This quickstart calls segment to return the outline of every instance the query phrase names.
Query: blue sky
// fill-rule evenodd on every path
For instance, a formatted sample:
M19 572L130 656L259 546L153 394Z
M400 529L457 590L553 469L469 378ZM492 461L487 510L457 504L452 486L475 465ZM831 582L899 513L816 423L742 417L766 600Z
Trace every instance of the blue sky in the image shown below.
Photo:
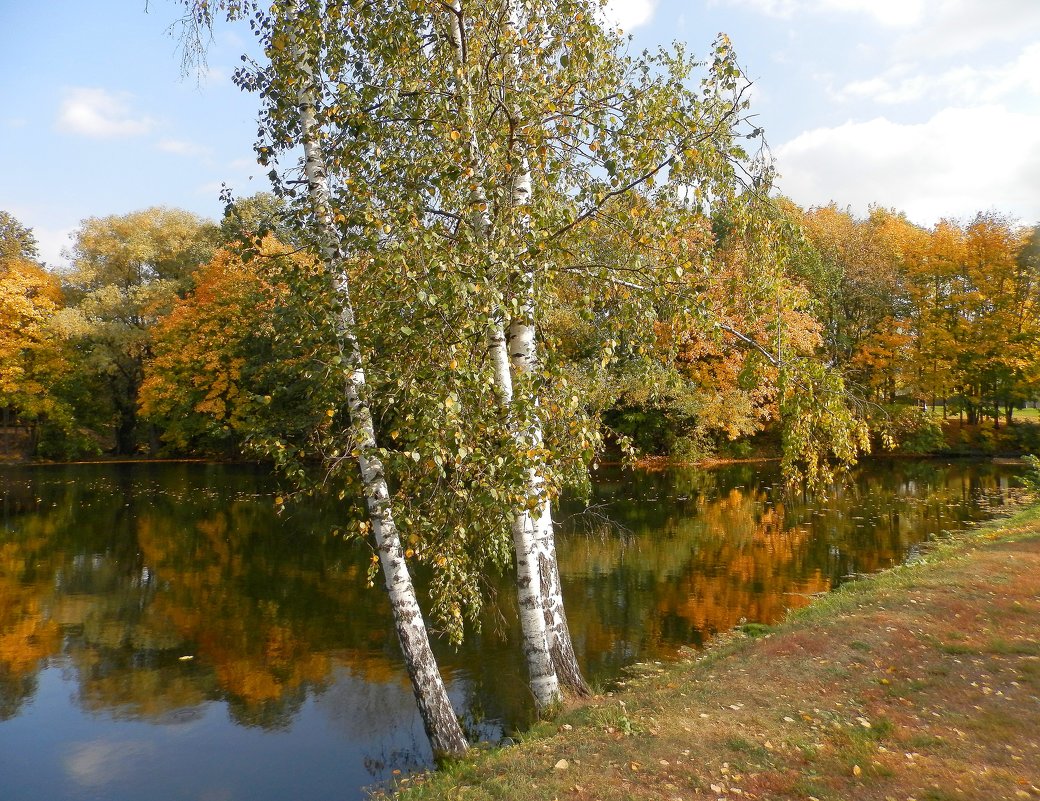
M693 53L704 53L720 30L729 34L754 85L753 106L778 163L780 189L802 205L837 203L864 214L871 202L905 211L915 221L929 226L942 217L969 218L977 211L995 209L1033 225L1040 220L1040 0L611 0L611 14L641 49L682 39ZM256 100L234 88L229 77L248 43L248 34L224 28L212 43L207 74L182 78L176 38L168 34L180 7L168 0L125 0L0 0L0 206L34 229L45 261L58 266L70 235L85 217L119 214L154 205L179 206L209 217L219 217L222 182L242 197L266 188L264 172L253 163Z

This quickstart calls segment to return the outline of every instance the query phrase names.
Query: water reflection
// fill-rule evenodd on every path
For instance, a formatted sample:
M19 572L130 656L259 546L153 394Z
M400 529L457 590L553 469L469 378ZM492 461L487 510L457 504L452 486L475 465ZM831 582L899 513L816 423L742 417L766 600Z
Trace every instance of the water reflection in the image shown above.
M285 519L274 515L270 477L245 468L190 465L30 467L0 471L0 772L5 778L5 798L137 798L327 798L360 797L359 786L426 764L429 758L382 594L363 587L367 552L326 533L336 518L336 508L301 508ZM827 498L785 497L774 491L774 468L747 465L712 471L606 474L596 484L591 512L567 505L561 511L560 565L576 648L592 679L610 679L626 662L671 656L682 645L696 645L743 620L771 622L852 574L872 572L897 562L922 541L987 515L1009 487L1009 467L898 461L868 468ZM475 735L492 738L530 719L508 581L501 579L498 607L463 650L438 649L453 697Z

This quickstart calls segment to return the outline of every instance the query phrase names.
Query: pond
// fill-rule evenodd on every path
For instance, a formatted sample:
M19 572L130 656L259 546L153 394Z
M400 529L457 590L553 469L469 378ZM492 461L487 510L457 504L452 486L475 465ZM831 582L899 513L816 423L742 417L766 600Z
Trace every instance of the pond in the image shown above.
M429 764L430 755L398 651L383 593L365 588L368 548L328 533L335 513L310 506L279 517L274 510L275 483L266 472L242 466L143 463L0 468L0 792L5 801L45 799L272 801L363 798L364 788ZM1015 468L987 463L898 461L867 464L825 499L783 494L775 465L738 465L706 471L601 472L588 510L570 503L560 510L559 560L572 635L588 678L603 685L636 660L665 659L743 621L768 623L853 575L873 572L904 560L923 542L990 516L1006 499ZM508 579L500 580L496 612L459 651L439 642L436 648L452 697L473 737L496 740L529 723L531 717Z

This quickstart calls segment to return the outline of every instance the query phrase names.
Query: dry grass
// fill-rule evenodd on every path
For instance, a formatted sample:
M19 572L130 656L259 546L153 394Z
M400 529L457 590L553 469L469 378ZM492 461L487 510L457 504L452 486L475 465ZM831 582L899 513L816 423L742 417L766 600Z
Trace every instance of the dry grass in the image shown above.
M776 629L731 633L705 653L691 653L677 663L635 666L617 689L535 728L516 746L479 753L428 777L406 780L400 788L403 799L576 799L872 799L880 801L1040 798L1040 511L1039 507L933 550L924 560L848 585L798 613Z

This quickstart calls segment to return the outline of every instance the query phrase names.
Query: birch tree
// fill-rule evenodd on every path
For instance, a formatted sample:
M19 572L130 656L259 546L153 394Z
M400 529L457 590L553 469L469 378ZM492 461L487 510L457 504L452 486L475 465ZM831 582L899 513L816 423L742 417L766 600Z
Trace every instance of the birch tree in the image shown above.
M539 712L547 711L560 701L559 678L550 645L548 624L552 622L545 603L549 596L549 578L541 557L547 515L551 528L551 514L546 501L537 515L533 503L526 504L514 514L512 536L516 558L518 605L531 691ZM468 172L474 177L471 222L475 239L480 247L487 248L494 227L489 208L483 155L474 109L471 56L467 41L467 19L461 3L457 1L446 7L448 37L455 54L455 87L463 138L467 141ZM514 372L527 367L533 356L533 338L522 334L515 336L511 319L507 335L505 310L497 310L490 321L488 342L495 384L507 418L512 416ZM517 223L524 227L532 188L527 153L520 152L517 159L519 168L509 183L509 200L518 216ZM513 436L519 445L537 446L541 444L541 432L537 427L527 434L514 424L511 428ZM528 468L528 497L537 503L542 479L534 468ZM504 24L510 29L516 26L518 13L514 3L506 3L503 12ZM518 60L514 55L508 62L514 73L509 77L512 84L520 80ZM575 664L576 690L587 691Z
M238 80L249 88L263 87L265 104L261 117L261 132L284 146L302 149L300 170L306 191L294 208L301 239L314 251L324 269L324 309L326 324L332 327L338 352L335 359L350 428L334 458L351 459L359 473L367 515L362 529L370 533L382 572L407 670L428 737L436 756L458 756L468 747L439 672L407 563L377 438L369 396L358 321L355 314L345 241L336 227L343 214L333 206L327 163L327 134L318 115L328 53L324 46L320 28L309 23L325 10L318 4L293 1L273 4L268 12L257 11L250 22L262 41L269 63L260 71L239 73ZM207 26L212 22L211 11L205 3L189 4L195 22ZM355 24L362 18L340 5L344 25ZM356 226L352 242L362 242L372 226ZM241 6L233 3L227 10L232 18L244 13ZM267 148L259 147L261 159L266 162ZM278 171L271 170L277 187Z
M319 70L301 77L291 31L265 21L289 16L276 10L255 22L272 64L249 65L237 75L240 84L265 98L257 157L271 168L275 191L307 213L316 196L313 176L303 185L278 168L308 138L321 148L320 218L304 215L327 249L333 242L350 253L335 274L354 276L354 331L364 333L368 393L370 419L391 444L378 454L399 487L397 517L405 532L405 555L433 566L433 612L439 623L456 639L480 609L483 574L502 565L510 549L520 557L523 588L549 624L549 638L538 632L537 615L528 615L525 638L536 706L550 708L556 696L554 672L580 690L580 674L566 630L552 539L551 504L567 486L582 490L602 442L598 422L547 347L538 348L540 324L562 279L585 294L587 311L606 322L597 362L601 370L639 338L657 296L707 265L655 247L675 218L643 214L651 197L683 213L703 216L733 196L762 189L768 169L740 148L741 137L758 137L747 120L746 84L727 39L720 38L703 64L680 50L630 58L620 35L599 25L599 5L579 0L558 4L537 0L518 6L497 1L450 5L420 0L359 7L343 2L291 4L291 12ZM623 259L600 262L581 251L579 234L602 226L617 230L630 246ZM325 439L330 476L342 469L347 454ZM623 299L619 290L635 276L646 294ZM314 93L306 104L299 99L301 81ZM300 107L310 108L307 126L300 122ZM523 567L534 554L538 570Z
M657 179L685 180L694 196L720 198L738 188L732 165L744 157L732 143L744 111L742 79L725 38L717 44L710 73L697 93L685 88L695 65L681 54L662 54L633 61L623 56L621 39L599 26L593 4L520 4L473 3L465 5L417 4L416 31L438 32L438 17L448 16L446 37L418 39L408 51L423 57L386 64L418 111L386 114L384 128L402 128L397 148L418 166L416 173L435 176L427 194L436 201L413 211L413 221L424 213L457 220L460 225L446 234L458 273L482 275L493 289L490 306L473 308L473 320L487 322L491 371L504 404L522 480L510 490L517 506L512 526L522 599L538 581L554 670L573 690L585 690L567 629L555 559L551 503L567 483L580 483L600 441L596 422L582 413L573 393L562 403L548 401L567 386L539 361L536 338L540 316L552 299L557 275L582 273L591 300L621 272L638 271L651 287L660 283L655 267L582 264L571 248L576 231L603 223L624 228L638 257L653 237L654 221L637 219L639 202L622 200L652 190ZM541 638L534 622L524 628L533 685L543 680L532 657ZM696 145L707 145L704 165L684 179L683 156L701 158ZM547 443L546 426L567 426L570 437ZM532 551L537 552L537 576L523 566ZM660 259L675 268L672 254L653 254ZM608 362L615 342L608 339L603 346ZM503 339L509 359L508 373L502 363ZM404 250L415 253L421 243L413 242Z

